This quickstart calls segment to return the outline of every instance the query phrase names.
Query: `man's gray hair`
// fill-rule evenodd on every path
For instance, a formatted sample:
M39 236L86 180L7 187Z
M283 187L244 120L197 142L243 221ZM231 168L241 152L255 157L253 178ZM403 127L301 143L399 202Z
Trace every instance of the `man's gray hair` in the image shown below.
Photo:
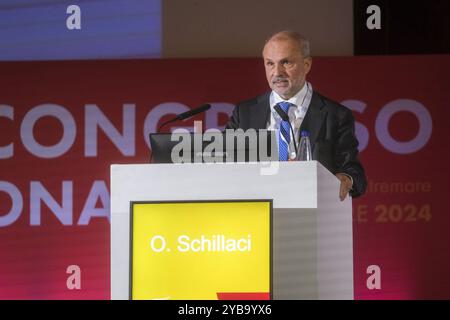
M269 41L270 41L274 39L289 39L293 40L298 43L299 47L304 58L310 57L310 44L308 39L303 35L295 31L287 30L283 30L285 31L276 32L266 39L264 47Z

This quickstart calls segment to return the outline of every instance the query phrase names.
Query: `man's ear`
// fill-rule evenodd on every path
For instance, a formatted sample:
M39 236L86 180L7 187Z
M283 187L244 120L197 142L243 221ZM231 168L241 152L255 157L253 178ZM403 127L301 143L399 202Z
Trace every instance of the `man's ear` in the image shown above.
M312 64L312 58L310 57L306 57L308 58L304 58L304 62L305 74L308 74L311 68Z

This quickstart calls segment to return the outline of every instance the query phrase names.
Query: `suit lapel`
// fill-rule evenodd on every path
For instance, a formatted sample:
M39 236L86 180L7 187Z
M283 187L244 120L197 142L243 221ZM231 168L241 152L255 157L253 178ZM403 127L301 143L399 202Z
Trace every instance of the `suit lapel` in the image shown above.
M310 132L310 139L312 147L313 147L317 140L321 128L323 123L326 118L327 112L324 102L316 92L313 93L309 107L304 119L301 125L301 130L306 130Z
M319 95L314 90L309 107L301 126L300 130L306 130L310 132L310 139L312 147L313 147L319 135L322 126L326 118L327 112L325 104ZM258 97L257 103L253 106L255 109L251 118L251 128L259 129L263 129L267 128L267 124L270 119L270 92Z
M250 124L250 128L261 129L266 129L268 121L269 121L270 117L270 104L269 102L270 92L267 93L257 98L257 103L253 106L254 110L252 113L253 116L250 119L251 123Z

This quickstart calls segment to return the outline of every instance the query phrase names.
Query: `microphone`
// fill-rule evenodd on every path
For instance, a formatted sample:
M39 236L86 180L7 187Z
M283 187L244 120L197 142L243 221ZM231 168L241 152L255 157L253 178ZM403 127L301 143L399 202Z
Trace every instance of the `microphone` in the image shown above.
M289 125L292 134L293 140L293 142L296 154L296 159L298 156L298 150L293 129L291 124L289 118L288 114L283 110L279 104L276 104L274 107L275 111L276 111L283 121L287 121Z
M211 104L205 104L197 108L192 109L180 114L169 120L160 125L157 131L158 132L166 125L173 122L186 119L208 110L211 108Z

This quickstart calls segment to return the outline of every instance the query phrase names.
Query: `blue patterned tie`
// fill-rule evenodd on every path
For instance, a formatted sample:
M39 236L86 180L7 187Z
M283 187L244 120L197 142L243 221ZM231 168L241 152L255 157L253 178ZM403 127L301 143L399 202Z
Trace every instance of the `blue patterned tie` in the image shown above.
M289 122L287 121L281 121L278 139L279 143L279 161L287 161L289 158L289 151L290 135L290 131ZM284 101L279 103L279 104L283 111L287 114L289 109L292 104ZM282 137L283 135L284 139L283 141Z

